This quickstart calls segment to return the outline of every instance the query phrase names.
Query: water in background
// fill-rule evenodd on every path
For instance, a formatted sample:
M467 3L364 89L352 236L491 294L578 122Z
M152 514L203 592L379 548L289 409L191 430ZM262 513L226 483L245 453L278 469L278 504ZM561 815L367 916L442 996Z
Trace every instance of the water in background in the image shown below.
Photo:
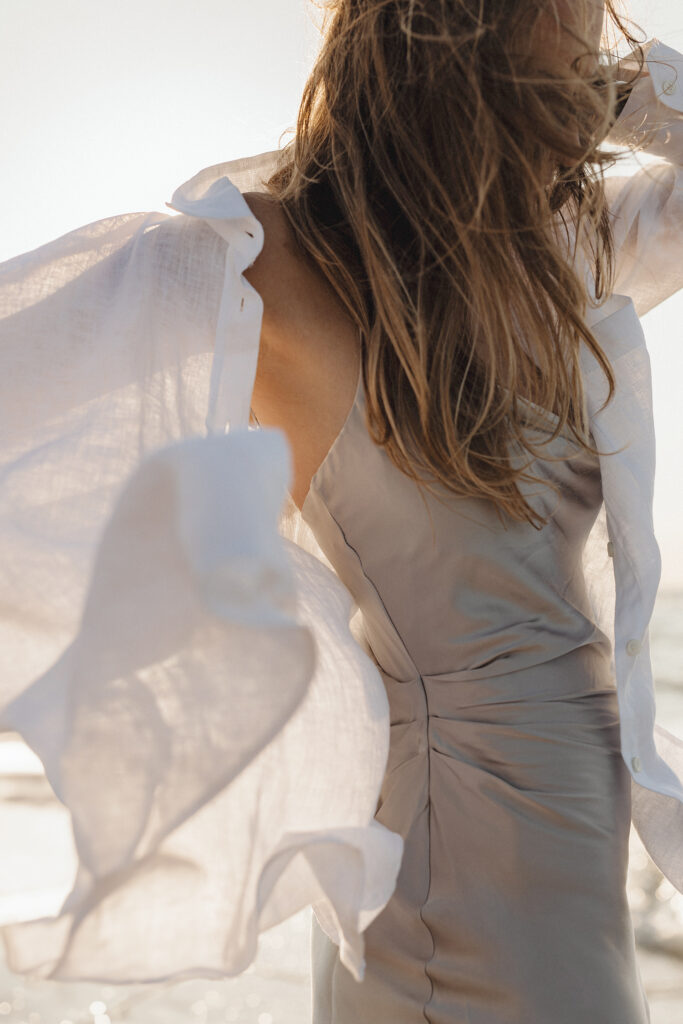
M664 951L681 958L681 986L683 990L683 898L652 864L634 830L632 830L630 855L629 896L638 941L642 948ZM650 628L650 642L653 671L656 687L657 723L683 739L683 591L659 591ZM683 1020L683 1006L679 1020Z
M664 591L659 593L650 627L650 640L653 671L656 684L657 702L657 717L660 724L683 738L683 590L678 591Z

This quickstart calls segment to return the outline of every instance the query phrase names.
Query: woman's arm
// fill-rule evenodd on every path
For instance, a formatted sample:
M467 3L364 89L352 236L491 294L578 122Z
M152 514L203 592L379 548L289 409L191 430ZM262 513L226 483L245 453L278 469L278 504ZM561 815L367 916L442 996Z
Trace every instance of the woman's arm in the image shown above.
M175 193L172 205L184 215L134 214L98 222L0 267L0 637L0 731L18 731L37 753L54 790L70 813L79 865L73 888L57 915L0 928L11 970L64 979L86 976L119 983L239 973L255 955L257 933L310 904L356 978L363 976L363 930L389 900L398 871L403 843L373 818L386 765L390 724L381 675L351 634L352 596L330 570L277 532L290 472L287 441L278 431L246 429L261 328L261 299L242 275L262 246L261 227L228 177L215 168L202 172ZM302 796L300 780L318 783Z
M0 606L0 703L20 690L55 660L76 630L96 542L122 484L147 455L166 444L203 433L215 336L224 278L226 242L205 222L150 213L121 215L84 226L44 246L0 265L0 366L2 385L0 408Z
M626 145L643 150L663 161L646 167L630 176L614 176L606 179L606 192L613 223L616 257L615 293L630 296L639 315L643 315L683 287L683 55L655 39L645 45L646 64L617 120L606 139L607 145ZM628 57L622 62L625 72L636 66L634 58Z

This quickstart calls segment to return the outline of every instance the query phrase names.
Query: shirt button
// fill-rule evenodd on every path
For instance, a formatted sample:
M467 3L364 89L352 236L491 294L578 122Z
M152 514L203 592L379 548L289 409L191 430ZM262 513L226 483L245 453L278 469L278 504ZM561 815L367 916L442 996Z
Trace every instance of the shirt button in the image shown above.
M614 557L614 546L612 541L607 542L607 553L609 557Z
M638 756L634 756L631 761L631 764L634 772L639 773L642 769L642 764L641 760Z
M626 651L628 655L632 656L636 656L640 652L641 648L640 642L636 639L630 639L626 645Z
M675 91L676 87L676 79L667 79L663 84L663 89L664 93L668 95L672 95Z

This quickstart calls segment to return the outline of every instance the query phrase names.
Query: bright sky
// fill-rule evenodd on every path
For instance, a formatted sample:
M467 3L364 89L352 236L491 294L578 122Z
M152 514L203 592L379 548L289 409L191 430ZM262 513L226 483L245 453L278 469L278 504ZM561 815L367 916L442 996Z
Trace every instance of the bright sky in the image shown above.
M283 132L293 127L302 87L316 51L315 8L308 0L121 0L112 5L85 0L3 0L0 9L0 136L2 142L0 206L0 260L25 251L80 225L113 214L135 210L162 210L176 187L204 166L276 148ZM643 318L652 361L658 453L654 522L663 557L662 585L683 588L683 475L680 456L683 434L678 382L683 381L683 293ZM644 31L683 51L683 13L679 0L630 0L628 10Z

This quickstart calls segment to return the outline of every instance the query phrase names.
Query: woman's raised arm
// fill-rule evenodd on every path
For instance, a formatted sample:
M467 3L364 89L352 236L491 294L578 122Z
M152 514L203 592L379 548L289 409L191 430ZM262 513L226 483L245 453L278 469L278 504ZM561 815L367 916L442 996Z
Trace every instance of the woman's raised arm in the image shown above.
M280 431L246 429L261 329L261 299L242 274L261 249L261 227L221 167L202 172L175 193L172 204L182 215L132 214L94 223L0 267L0 731L18 732L39 756L54 791L70 812L77 856L75 882L57 916L1 924L11 970L62 979L86 978L125 982L233 974L248 967L260 932L310 904L356 978L363 972L363 931L389 900L399 868L402 840L373 821L388 751L389 713L381 676L351 634L352 597L330 570L277 532L291 471L287 442Z
M655 39L645 45L646 65L618 119L606 139L607 144L641 146L647 153L660 158L664 162L645 167L631 176L614 176L606 179L607 200L612 215L616 255L616 273L614 292L632 297L637 313L641 316L683 287L683 55ZM623 64L628 71L634 58L626 58Z

